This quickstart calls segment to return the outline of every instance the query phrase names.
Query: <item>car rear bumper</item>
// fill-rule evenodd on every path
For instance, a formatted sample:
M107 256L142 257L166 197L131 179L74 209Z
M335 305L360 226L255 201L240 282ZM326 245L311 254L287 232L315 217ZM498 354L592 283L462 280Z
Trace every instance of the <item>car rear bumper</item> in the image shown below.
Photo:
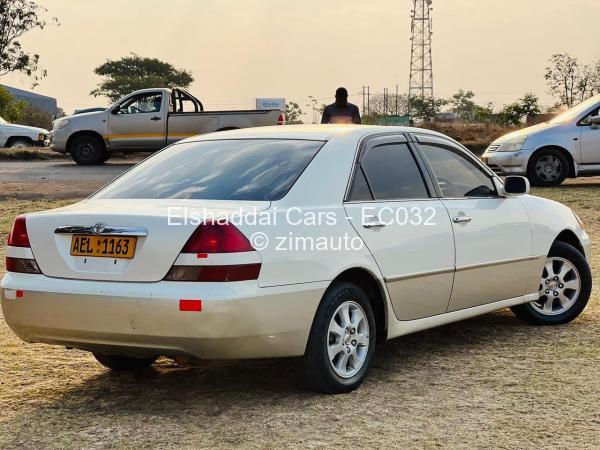
M0 297L4 319L11 329L24 341L52 344L102 352L138 356L190 356L198 358L221 359L298 356L303 354L316 310L328 283L324 282L268 288L260 288L255 282L209 283L187 283L169 282L145 283L101 282L59 279L38 275L7 273L1 283ZM179 310L180 299L201 299L203 309L198 312L184 312Z
M525 175L527 171L527 166L529 158L529 154L523 151L515 152L492 152L486 151L481 157L482 161L496 173L500 175Z

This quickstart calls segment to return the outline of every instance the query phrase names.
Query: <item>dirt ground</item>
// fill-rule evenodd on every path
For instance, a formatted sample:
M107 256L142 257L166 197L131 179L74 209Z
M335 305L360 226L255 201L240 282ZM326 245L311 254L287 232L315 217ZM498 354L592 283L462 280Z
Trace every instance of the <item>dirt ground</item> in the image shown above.
M30 345L19 342L0 317L0 448L315 448L319 447L340 448L598 448L600 444L600 319L599 271L594 270L595 286L589 306L577 321L561 327L533 327L522 324L507 310L390 341L378 349L368 379L357 392L339 396L323 396L306 391L301 379L299 361L292 359L216 363L200 368L182 367L164 358L145 374L113 374L101 367L88 353L43 345ZM600 259L600 180L590 179L570 182L561 188L538 190L534 193L561 201L576 209L593 240L593 263L596 268ZM0 201L0 274L3 270L5 235L15 214L69 203L65 200L9 200Z

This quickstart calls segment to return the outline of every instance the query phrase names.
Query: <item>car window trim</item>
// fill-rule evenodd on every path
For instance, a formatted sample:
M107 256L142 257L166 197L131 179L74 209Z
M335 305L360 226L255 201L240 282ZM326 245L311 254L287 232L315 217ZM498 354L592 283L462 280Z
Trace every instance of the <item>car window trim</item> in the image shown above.
M125 105L129 103L130 104L137 100L141 98L148 97L154 95L160 95L161 99L161 107L159 111L144 112L130 113L124 114L122 115L145 114L156 114L162 111L162 104L164 99L163 92L159 91L149 92L141 93L133 95L122 101L119 105L119 110Z
M431 136L421 133L414 133L416 140L415 145L425 164L430 175L435 181L435 185L441 197L445 200L485 199L495 199L502 198L499 194L496 185L493 180L497 177L492 173L467 149L457 145L452 140L443 138L438 136ZM421 143L429 145L458 154L474 164L472 165L489 178L495 191L495 195L491 196L475 196L453 197L448 197L444 195L430 163L427 159L420 147ZM425 139L419 139L418 135L425 136ZM428 138L434 138L427 142ZM440 143L435 141L439 139Z
M355 156L349 180L344 197L343 203L390 202L401 201L410 201L434 199L437 197L432 194L432 186L428 182L428 176L425 176L425 170L419 157L416 156L414 148L412 148L410 140L405 133L392 132L390 133L380 133L367 136L360 141ZM392 145L394 144L406 144L407 148L415 162L428 195L428 197L423 197L407 199L402 198L394 199L376 199L372 189L368 178L360 165L361 161L369 150L382 145ZM358 200L354 201L349 198L355 178L357 166L361 170L366 181L373 200Z

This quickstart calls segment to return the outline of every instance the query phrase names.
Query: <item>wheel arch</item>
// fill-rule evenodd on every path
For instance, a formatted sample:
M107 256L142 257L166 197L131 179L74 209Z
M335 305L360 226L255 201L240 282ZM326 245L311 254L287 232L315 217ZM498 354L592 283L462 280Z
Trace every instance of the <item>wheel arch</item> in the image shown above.
M569 229L564 229L566 230L561 231L558 235L553 242L553 244L556 242L562 242L570 245L577 249L585 258L585 252L582 244L579 239L573 231Z
M527 170L529 172L530 168L535 156L542 152L546 150L554 150L558 151L563 154L566 158L569 164L569 170L568 177L572 178L576 177L574 157L567 149L561 146L555 145L545 145L535 150L529 158Z
M28 141L28 142L33 144L33 142L34 142L32 138L27 136L21 136L17 135L15 136L10 136L7 140L5 144L6 147L11 147L9 146L13 144L12 143L18 140L23 140Z
M67 141L66 148L68 153L71 153L71 146L74 140L79 137L84 136L91 136L97 138L103 145L105 150L108 150L108 148L105 140L101 134L95 131L91 130L80 130L70 135Z
M338 275L330 284L328 290L337 282L342 281L352 283L360 287L367 295L372 305L375 317L377 334L376 340L377 344L384 342L387 338L388 332L388 313L386 303L385 289L383 285L371 271L361 267L348 268ZM323 295L323 299L327 292Z
M216 130L216 132L226 131L237 130L241 128L237 127L229 126L231 127L224 127L220 129Z

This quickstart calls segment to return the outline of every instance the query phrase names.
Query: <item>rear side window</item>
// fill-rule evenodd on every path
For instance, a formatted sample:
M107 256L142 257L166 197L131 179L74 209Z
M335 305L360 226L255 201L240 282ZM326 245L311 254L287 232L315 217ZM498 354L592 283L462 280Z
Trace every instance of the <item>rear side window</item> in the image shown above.
M429 197L428 192L417 164L407 144L398 144L384 144L369 149L360 162L360 166L365 176L375 200L415 199Z
M223 200L275 201L283 198L319 150L325 144L321 141L252 139L250 140L228 140L193 142L174 145L141 163L96 194L93 198L112 199L200 199Z

